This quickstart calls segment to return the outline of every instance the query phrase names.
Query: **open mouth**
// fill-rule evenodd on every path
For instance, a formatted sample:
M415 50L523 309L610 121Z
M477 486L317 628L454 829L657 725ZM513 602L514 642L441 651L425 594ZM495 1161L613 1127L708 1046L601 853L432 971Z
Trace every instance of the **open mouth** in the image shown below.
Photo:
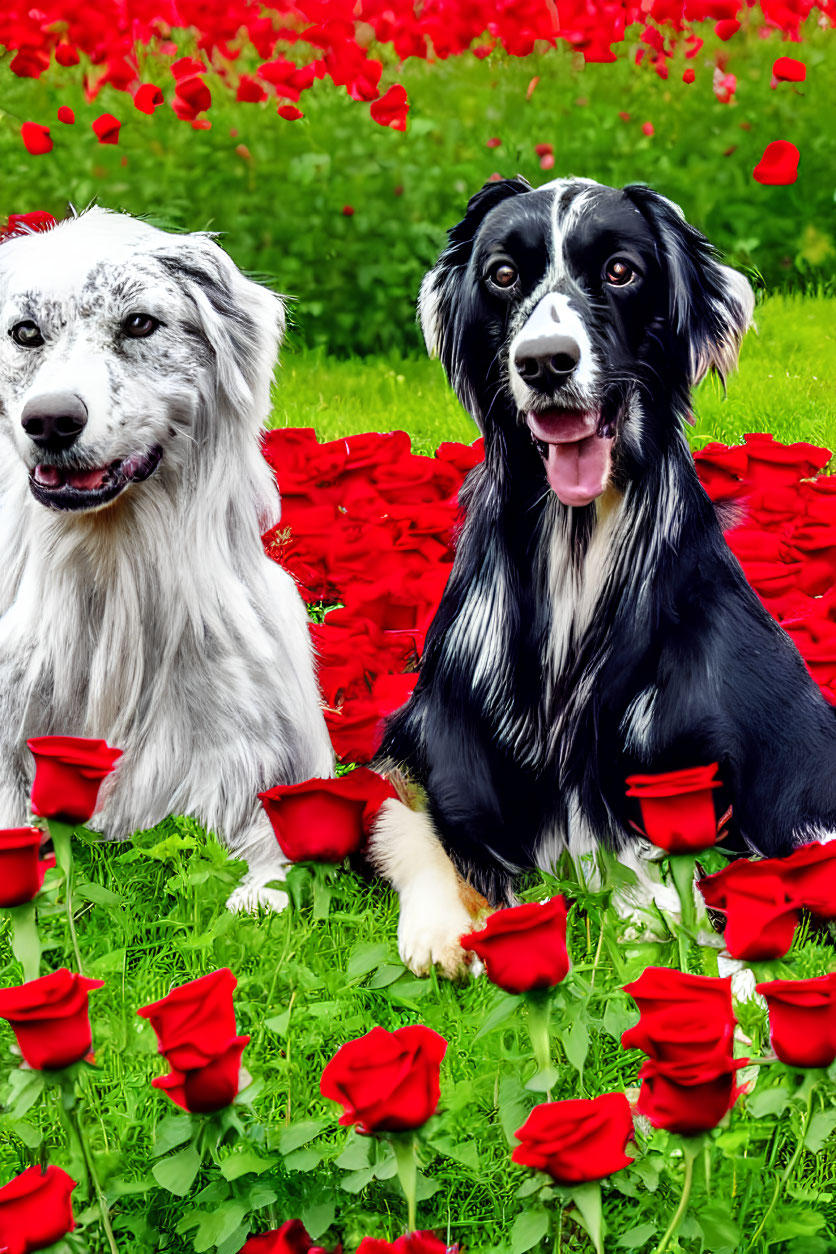
M530 411L524 416L534 443L543 459L549 485L563 504L569 506L586 506L602 494L609 480L611 465L611 452L615 437L611 434L599 435L599 416L597 412L550 409L539 412Z
M120 461L115 461L104 467L88 469L80 469L44 463L37 464L29 474L29 486L35 498L49 508L66 511L76 511L96 509L114 500L129 484L144 481L154 472L162 459L162 448L156 445L145 454L135 453Z

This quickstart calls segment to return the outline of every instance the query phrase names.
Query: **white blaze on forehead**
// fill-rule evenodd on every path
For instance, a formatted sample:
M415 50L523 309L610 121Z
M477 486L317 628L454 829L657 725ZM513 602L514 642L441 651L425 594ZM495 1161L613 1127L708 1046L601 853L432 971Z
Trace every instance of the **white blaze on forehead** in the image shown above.
M591 386L596 378L591 338L578 311L571 304L571 297L559 292L550 292L541 298L512 342L510 350L512 389L520 394L515 398L523 409L530 403L530 391L513 366L518 358L535 357L548 354L548 344L558 336L565 336L575 340L580 350L580 357L571 377L574 386L581 389Z

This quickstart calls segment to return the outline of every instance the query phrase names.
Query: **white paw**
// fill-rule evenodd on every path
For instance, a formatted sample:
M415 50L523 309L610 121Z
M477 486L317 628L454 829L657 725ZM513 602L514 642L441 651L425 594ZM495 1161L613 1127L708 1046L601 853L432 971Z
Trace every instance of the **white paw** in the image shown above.
M226 903L227 909L235 913L247 913L254 914L264 910L274 912L279 912L285 909L289 903L289 896L282 891L244 882L231 894Z
M459 938L474 928L473 920L456 892L445 892L436 879L434 885L418 883L402 893L398 934L400 959L415 975L426 975L433 965L438 965L447 978L457 978L472 970L469 952L462 948Z

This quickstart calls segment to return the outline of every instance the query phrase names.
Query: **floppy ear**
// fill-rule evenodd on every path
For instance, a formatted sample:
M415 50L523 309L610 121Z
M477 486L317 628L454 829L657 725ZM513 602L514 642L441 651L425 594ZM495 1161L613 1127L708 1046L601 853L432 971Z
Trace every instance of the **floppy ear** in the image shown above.
M259 428L269 414L271 385L279 346L286 323L284 304L280 296L245 276L210 235L197 233L178 237L174 248L170 237L157 255L160 262L181 286L195 312L198 331L208 344L214 356L217 391L233 410L248 416Z
M425 277L422 283L418 305L419 319L429 355L444 358L443 348L449 322L450 304L456 282L469 261L475 236L488 213L497 205L508 198L531 191L532 187L524 177L519 177L487 183L469 200L464 218L448 232L448 244L435 266Z
M736 368L741 341L752 321L754 294L748 280L740 272L719 263L717 252L705 237L685 220L682 210L668 199L642 185L631 185L623 189L652 227L659 245L660 259L667 270L670 295L670 320L676 334L684 340L688 352L691 385L698 384L712 368L723 379Z

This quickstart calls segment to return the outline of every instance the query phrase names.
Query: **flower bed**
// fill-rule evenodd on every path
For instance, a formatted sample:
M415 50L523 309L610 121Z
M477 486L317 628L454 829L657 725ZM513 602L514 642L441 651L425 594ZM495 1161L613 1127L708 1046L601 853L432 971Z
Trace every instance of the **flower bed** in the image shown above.
M711 778L632 782L675 861L699 855L707 903L728 916L726 943L754 974L765 1001L717 969L723 940L706 925L660 914L628 933L611 900L626 873L613 863L593 888L567 863L528 882L519 914L501 915L471 941L488 974L462 988L411 976L396 959L394 905L383 887L329 865L300 863L290 873L291 909L262 919L234 918L222 905L241 869L187 820L170 821L126 846L107 847L76 831L96 797L67 806L40 771L36 808L52 826L58 867L45 863L28 828L12 833L2 857L19 877L9 889L0 1010L11 1023L2 1073L2 1180L20 1179L0 1196L0 1235L16 1254L59 1239L60 1250L333 1251L368 1254L549 1250L736 1251L826 1254L836 1245L834 1064L836 1028L832 949L822 935L834 903L830 852L813 846L790 859L726 866L708 814L683 826L673 787L711 793ZM455 494L481 448L446 444L435 458L414 457L404 434L358 436L320 446L311 432L269 432L266 453L280 469L286 516L264 542L294 573L313 601L334 742L346 761L369 757L382 711L409 690L426 626L449 569ZM729 533L760 596L790 630L832 638L827 462L827 450L749 437L742 446L704 449L697 465L710 496L748 510ZM337 784L267 793L279 841L295 855L338 857L357 848L386 792L374 777ZM36 746L47 766L78 766L76 745ZM810 649L809 667L833 700L832 677ZM738 905L754 878L762 915ZM43 1226L19 1236L23 1204ZM102 775L114 759L97 746ZM435 1235L404 1237L408 1225Z

